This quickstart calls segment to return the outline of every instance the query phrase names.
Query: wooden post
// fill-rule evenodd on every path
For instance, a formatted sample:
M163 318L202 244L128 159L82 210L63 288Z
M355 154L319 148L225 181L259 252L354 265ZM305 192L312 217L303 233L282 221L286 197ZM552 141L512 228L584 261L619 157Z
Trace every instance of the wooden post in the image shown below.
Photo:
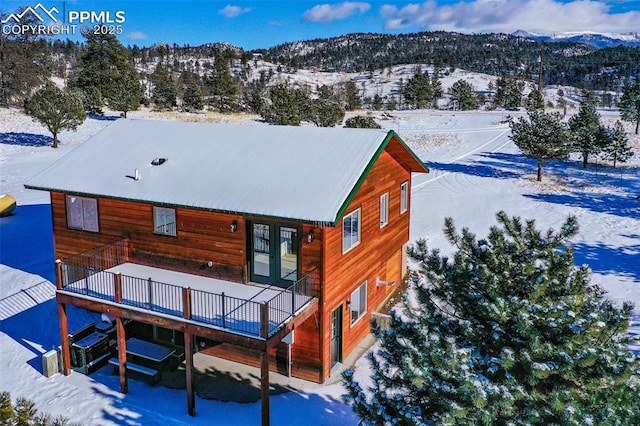
M262 426L268 426L270 423L269 389L270 388L269 377L269 360L268 351L266 348L265 351L260 353L261 369L261 408ZM261 329L260 333L263 338L268 339L269 329L269 306L267 302L262 302L260 311L261 321Z
M263 302L260 306L260 336L264 338L264 339L268 339L269 329L269 307L267 302Z
M118 351L119 371L120 387L123 394L128 394L128 379L126 373L127 366L126 353L126 338L124 326L122 319L119 317L115 318L116 323L117 345Z
M125 239L125 262L129 262L131 258L131 244L130 239L131 238L127 237Z
M124 395L128 393L128 379L126 373L127 366L126 351L126 334L123 322L120 317L116 317L116 323L117 343L118 351L119 371L119 375L121 391ZM117 303L121 303L122 299L122 278L121 273L116 273L114 276L114 301Z
M60 325L61 345L62 367L62 373L65 375L71 375L70 358L70 351L68 325L67 315L66 310L66 306L62 303L58 303L58 312Z
M62 261L58 258L55 262L56 276L56 286L57 290L62 290L63 288Z
M261 368L261 420L262 426L270 426L270 411L269 394L270 390L269 373L269 360L268 351L266 350L260 354Z
M193 386L193 335L185 330L184 334L185 356L185 362L186 384L188 412L190 416L196 416L195 403L195 398ZM191 318L191 288L183 288L183 317L189 321Z

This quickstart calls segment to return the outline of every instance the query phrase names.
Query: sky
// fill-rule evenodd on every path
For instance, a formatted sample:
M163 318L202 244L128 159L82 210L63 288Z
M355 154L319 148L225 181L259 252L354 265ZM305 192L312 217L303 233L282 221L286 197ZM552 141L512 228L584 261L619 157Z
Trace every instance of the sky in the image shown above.
M75 33L67 37L81 41L79 13L86 12L89 17L81 24L95 25L100 18L114 21L114 28L121 42L126 45L148 46L159 43L199 45L207 43L226 42L246 50L269 48L283 43L330 37L359 32L386 33L392 34L440 30L470 33L500 32L511 33L521 29L531 32L553 32L558 31L615 33L640 32L640 0L456 0L400 1L386 0L330 2L299 0L295 1L173 0L105 0L101 1L81 0L58 1L52 0L3 0L0 6L3 18L20 8L35 7L40 3L47 11L55 7L58 13L52 12L57 21L76 24Z

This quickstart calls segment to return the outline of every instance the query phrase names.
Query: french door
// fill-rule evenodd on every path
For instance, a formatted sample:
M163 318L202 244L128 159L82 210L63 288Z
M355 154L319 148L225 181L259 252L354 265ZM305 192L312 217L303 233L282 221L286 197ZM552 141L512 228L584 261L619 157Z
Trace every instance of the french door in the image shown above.
M298 280L299 240L300 233L298 228L269 223L252 222L250 229L250 268L252 281L267 284L271 284L283 287L287 287Z

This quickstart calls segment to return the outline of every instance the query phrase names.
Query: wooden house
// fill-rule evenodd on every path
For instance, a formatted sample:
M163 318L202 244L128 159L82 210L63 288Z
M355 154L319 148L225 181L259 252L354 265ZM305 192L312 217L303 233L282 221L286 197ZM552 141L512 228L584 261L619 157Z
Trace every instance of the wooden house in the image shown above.
M370 314L381 306L404 276L409 229L411 174L429 172L395 132L383 130L249 125L231 125L141 120L117 120L27 183L26 188L50 191L57 270L57 291L65 373L69 374L66 309L67 304L115 316L118 333L121 385L126 392L125 332L121 322L126 319L152 325L161 336L185 344L189 413L196 413L191 385L192 352L198 338L209 343L206 353L262 367L263 407L268 422L268 369L322 384L330 375L333 367L354 351L359 342L370 333Z

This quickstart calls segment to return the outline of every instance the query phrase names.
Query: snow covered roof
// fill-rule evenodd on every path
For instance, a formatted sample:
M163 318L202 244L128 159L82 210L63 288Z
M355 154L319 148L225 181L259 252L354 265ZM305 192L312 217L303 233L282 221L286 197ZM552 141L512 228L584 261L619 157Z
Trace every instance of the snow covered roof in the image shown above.
M25 184L26 188L147 202L156 204L297 220L325 224L336 224L344 209L377 158L385 149L410 171L426 172L425 166L393 131L360 129L222 124L120 119L107 127ZM167 160L158 166L151 163L162 158ZM135 179L137 169L140 179Z

